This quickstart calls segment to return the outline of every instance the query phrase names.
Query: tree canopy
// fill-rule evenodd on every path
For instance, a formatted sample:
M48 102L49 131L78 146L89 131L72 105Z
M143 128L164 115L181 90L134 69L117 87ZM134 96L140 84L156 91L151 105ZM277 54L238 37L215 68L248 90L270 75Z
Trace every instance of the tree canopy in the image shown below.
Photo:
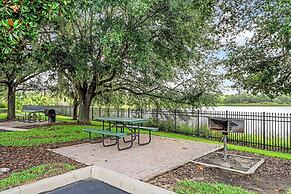
M158 98L186 101L197 101L203 94L216 92L218 78L214 74L210 56L215 46L213 40L210 35L212 31L209 25L213 12L213 1L192 1L176 0L166 1L162 0L156 1L108 1L92 0L90 1L77 1L71 10L70 17L59 17L55 23L56 37L52 51L51 56L54 67L74 85L80 100L80 119L86 122L89 118L89 108L93 98L104 93L122 90L138 95L146 95Z
M261 0L243 1L239 0L235 1L224 2L221 6L220 28L223 29L224 35L228 33L228 38L226 38L225 45L228 58L226 65L229 72L230 77L234 79L238 85L247 90L251 90L257 93L265 93L271 96L283 94L291 94L291 70L290 51L291 45L290 41L291 35L291 4L289 0ZM248 40L238 43L237 38L245 35L247 33L251 34Z

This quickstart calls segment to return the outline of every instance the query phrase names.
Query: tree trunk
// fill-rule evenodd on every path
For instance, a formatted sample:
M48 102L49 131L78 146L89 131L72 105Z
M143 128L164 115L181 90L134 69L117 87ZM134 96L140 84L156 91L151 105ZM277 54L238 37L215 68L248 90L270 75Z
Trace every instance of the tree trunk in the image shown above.
M77 98L75 98L73 104L73 120L77 120L78 118L78 110L79 102Z
M89 124L90 122L90 108L92 100L93 99L86 96L82 98L80 103L79 110L79 122L83 124Z
M16 109L15 111L16 95L16 86L13 84L9 84L8 87L8 105L7 120L15 120L16 118L16 113L15 115Z
M83 124L86 124L90 123L90 107L93 99L96 94L95 95L96 87L96 76L94 76L94 77L89 87L87 83L88 82L83 82L83 84L79 84L83 86L79 86L75 88L78 90L78 94L80 102L79 111L79 122Z

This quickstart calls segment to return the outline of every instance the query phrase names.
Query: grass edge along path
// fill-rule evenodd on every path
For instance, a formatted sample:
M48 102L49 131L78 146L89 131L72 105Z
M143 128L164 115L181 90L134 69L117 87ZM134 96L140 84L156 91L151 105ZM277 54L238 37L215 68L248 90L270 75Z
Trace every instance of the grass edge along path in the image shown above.
M190 181L186 180L188 181L182 181L178 183L177 184L175 188L175 192L179 194L194 194L192 193L199 194L238 194L236 193L245 194L253 194L253 192L247 191L240 187L234 186L229 185L221 183L212 183L198 182Z
M44 164L25 170L18 172L13 173L7 177L3 179L0 179L0 192L4 190L19 186L32 181L36 181L41 179L60 174L73 170L75 170L75 166L68 164L57 163L54 163L50 164Z
M229 150L233 150L251 153L258 154L270 157L280 158L282 159L291 160L291 154L289 153L278 152L266 150L258 149L244 146L240 146L236 145L228 144L228 148ZM211 140L193 136L187 135L178 134L163 132L154 132L153 135L164 137L179 139L188 140L199 142L201 142L213 144L218 144L223 145L223 143L221 142Z

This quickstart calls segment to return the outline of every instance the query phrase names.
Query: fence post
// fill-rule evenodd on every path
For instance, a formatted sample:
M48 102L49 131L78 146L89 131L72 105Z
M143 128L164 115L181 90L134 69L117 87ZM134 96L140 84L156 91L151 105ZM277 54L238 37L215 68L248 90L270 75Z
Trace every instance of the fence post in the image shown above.
M198 108L197 113L197 136L199 136L200 132L200 111Z
M156 110L156 114L157 126L159 122L159 115L158 117L159 111L157 106Z
M289 127L289 130L290 130L289 135L290 136L289 151L291 151L291 126ZM291 114L289 114L289 122L291 117ZM287 148L287 152L288 152L288 148ZM287 142L288 142L288 139L287 139ZM288 143L287 143L288 146ZM288 137L287 137L288 138Z
M107 108L108 118L110 115L110 108L109 107Z
M143 110L144 109L140 108L140 118L143 118Z
M130 108L128 108L128 112L127 115L128 113L128 117L129 119L131 115L130 114L131 110L130 112Z
M176 132L177 130L177 111L178 110L174 109L174 126Z
M263 112L263 149L265 149L266 145L266 139L265 141L266 136L266 132L265 121L265 112Z
M97 116L101 117L101 107L99 107L99 115Z
M94 106L92 106L91 109L91 117L93 121L94 119Z

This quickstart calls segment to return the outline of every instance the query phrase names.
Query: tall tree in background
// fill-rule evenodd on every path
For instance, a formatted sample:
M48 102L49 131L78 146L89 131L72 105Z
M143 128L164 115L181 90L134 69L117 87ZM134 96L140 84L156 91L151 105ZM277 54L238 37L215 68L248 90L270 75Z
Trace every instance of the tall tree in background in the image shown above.
M57 22L57 33L54 50L51 54L54 64L72 84L78 93L80 102L79 115L80 122L89 122L89 109L93 98L98 95L119 90L125 90L137 95L147 95L167 99L195 101L205 93L214 90L205 88L215 87L216 80L211 71L205 71L208 67L205 58L209 53L213 44L209 36L210 30L208 21L212 18L213 8L213 1L162 0L136 1L129 0L121 1L89 0L91 1L76 1L75 8L71 10L71 18L60 18ZM201 75L197 71L201 69Z
M41 59L45 53L43 49L40 55L34 52L40 49L41 43L40 45L41 39L39 38L39 34L42 25L47 25L46 23L53 16L61 14L64 9L59 9L66 5L66 1L39 0L33 1L25 1L21 0L19 1L3 0L0 4L0 84L6 85L8 93L7 99L8 103L8 110L7 119L11 120L15 119L15 99L17 87L45 70L43 64L40 64Z
M224 30L222 38L225 40L226 51L228 54L227 64L226 66L230 73L230 77L237 81L238 85L243 87L243 89L250 90L257 93L265 93L270 96L274 96L282 94L291 94L291 43L291 4L290 0L256 0L248 1L236 0L234 1L223 1L220 7L220 27ZM250 33L249 39L244 42L238 42L238 37L241 37Z

